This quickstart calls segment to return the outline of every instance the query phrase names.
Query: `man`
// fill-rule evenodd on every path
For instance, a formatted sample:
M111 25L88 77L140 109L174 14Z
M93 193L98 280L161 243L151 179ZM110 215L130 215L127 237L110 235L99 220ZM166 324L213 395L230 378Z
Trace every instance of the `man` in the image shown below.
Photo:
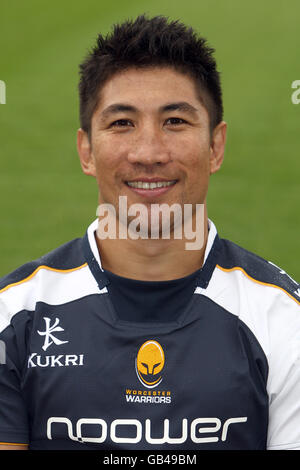
M74 240L36 261L29 263L2 279L0 286L1 338L6 350L5 363L0 366L0 440L2 448L61 449L197 450L210 449L300 449L300 340L300 289L298 284L276 266L228 241L219 238L215 225L207 217L206 199L210 175L219 170L223 160L227 125L222 119L222 100L219 76L211 50L204 40L179 22L169 22L163 17L148 18L141 16L134 21L115 26L114 31L105 38L99 35L96 46L81 65L80 96L81 127L78 132L78 151L84 173L96 178L99 190L99 219L92 223L83 238ZM190 238L185 229L179 238L174 234L188 223L203 234L203 242L195 249L186 249ZM164 237L163 212L157 212L157 204L178 208L169 219L170 237ZM112 217L107 218L107 236L116 222L120 230L117 237L105 236L101 228L105 207ZM132 237L134 218L130 209L137 204L142 215L138 220L141 237ZM192 206L192 211L180 221L179 211ZM122 209L125 199L128 211Z

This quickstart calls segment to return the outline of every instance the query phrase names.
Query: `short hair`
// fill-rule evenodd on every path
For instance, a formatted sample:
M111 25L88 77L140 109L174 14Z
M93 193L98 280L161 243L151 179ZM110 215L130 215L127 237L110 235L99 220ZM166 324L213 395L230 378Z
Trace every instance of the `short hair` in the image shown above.
M134 20L128 20L120 24L113 25L113 30L105 36L99 34L95 46L87 55L79 67L80 75L79 88L80 124L82 129L87 132L90 138L92 116L98 105L100 92L107 80L117 73L132 68L146 68L158 66L167 66L188 75L194 79L199 98L208 111L211 132L222 119L223 113L222 95L220 77L213 54L215 50L208 45L206 39L197 35L193 28L187 26L177 20L169 22L167 17L159 16L148 18L144 14L139 16Z

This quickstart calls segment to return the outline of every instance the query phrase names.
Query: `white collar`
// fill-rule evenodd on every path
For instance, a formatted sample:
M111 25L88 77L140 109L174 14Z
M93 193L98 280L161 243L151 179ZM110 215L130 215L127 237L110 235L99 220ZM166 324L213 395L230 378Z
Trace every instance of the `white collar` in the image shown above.
M93 221L90 225L87 230L88 238L91 250L101 269L103 271L99 252L95 237L95 233L98 227L98 218ZM217 231L216 227L212 221L208 218L208 225L209 229L207 242L205 250L203 265L203 267L211 250L214 241L217 234Z

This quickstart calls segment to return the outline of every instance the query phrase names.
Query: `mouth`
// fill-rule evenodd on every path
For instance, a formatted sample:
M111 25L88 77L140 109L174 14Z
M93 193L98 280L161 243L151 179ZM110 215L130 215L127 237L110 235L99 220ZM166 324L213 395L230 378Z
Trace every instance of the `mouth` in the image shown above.
M173 185L176 183L176 179L172 181L160 181L154 182L136 181L126 182L126 183L129 187L141 189L152 189L168 187Z
M136 193L145 197L149 197L158 196L164 194L169 191L176 184L178 180L164 180L154 179L150 180L140 179L142 180L126 181L125 183L130 190Z

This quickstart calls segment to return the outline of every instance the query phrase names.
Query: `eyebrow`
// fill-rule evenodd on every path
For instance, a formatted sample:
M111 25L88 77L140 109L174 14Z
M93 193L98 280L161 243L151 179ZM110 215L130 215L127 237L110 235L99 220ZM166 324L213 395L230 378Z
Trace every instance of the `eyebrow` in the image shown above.
M163 113L171 111L179 111L187 113L194 116L198 115L198 109L193 106L187 102L173 102L175 103L170 103L162 106L158 109L159 113ZM106 118L111 115L116 114L121 112L125 112L138 113L139 111L136 107L125 103L116 103L111 105L104 109L101 113L101 118Z
M160 113L161 112L176 111L181 111L196 116L199 110L187 102L174 102L176 103L171 103L163 106L159 108Z
M101 114L102 117L105 118L112 114L116 114L122 112L135 112L135 114L138 110L135 107L128 104L118 103L117 103L109 106L102 111Z

